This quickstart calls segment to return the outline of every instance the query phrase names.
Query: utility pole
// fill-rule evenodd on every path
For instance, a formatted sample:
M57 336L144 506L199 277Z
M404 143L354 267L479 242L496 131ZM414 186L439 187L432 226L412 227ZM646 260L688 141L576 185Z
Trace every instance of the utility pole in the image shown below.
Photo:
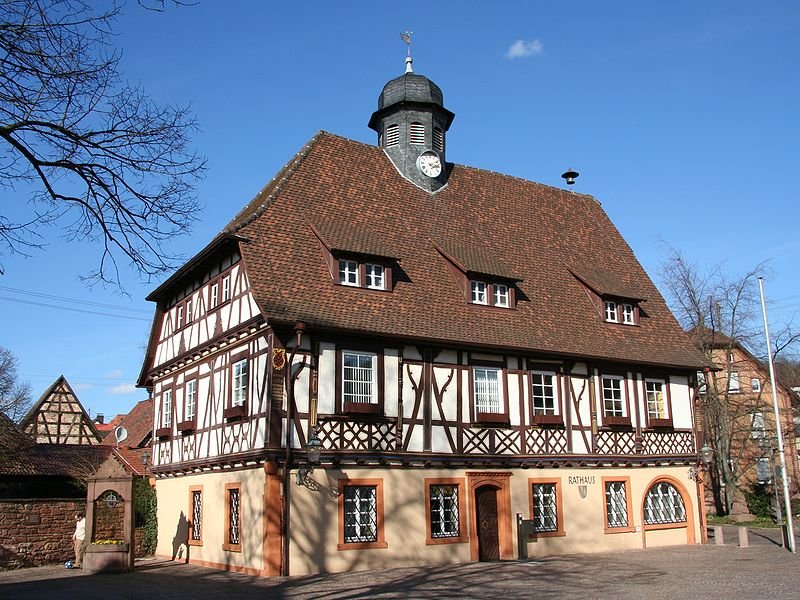
M786 462L783 439L782 425L778 400L773 358L770 344L769 331L764 290L763 277L758 277L759 284L765 335L769 366L775 423L780 461L781 476L787 525L788 538L787 543L789 549L792 553L796 552L794 535L793 518L791 510L791 503L787 477Z

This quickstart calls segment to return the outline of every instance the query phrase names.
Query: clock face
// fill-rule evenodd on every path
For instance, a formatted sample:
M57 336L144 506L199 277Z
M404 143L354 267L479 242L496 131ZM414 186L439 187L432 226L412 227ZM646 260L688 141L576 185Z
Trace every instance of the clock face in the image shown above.
M431 151L426 151L417 158L417 165L420 171L426 176L432 178L438 177L442 169L441 161L436 153Z

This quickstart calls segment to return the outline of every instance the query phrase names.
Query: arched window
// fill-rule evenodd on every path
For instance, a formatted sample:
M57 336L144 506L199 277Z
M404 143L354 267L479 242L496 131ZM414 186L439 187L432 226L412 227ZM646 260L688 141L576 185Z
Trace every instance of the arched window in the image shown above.
M399 142L399 127L397 124L387 125L385 132L385 139L384 137L386 147L397 145Z
M409 143L416 145L424 145L425 141L425 132L423 124L416 122L410 124L409 135Z
M685 506L681 495L674 485L667 482L658 482L648 490L645 500L644 513L644 524L649 525L676 523L685 523L687 519Z
M434 127L433 132L433 149L440 153L444 151L444 135L442 130L438 127Z

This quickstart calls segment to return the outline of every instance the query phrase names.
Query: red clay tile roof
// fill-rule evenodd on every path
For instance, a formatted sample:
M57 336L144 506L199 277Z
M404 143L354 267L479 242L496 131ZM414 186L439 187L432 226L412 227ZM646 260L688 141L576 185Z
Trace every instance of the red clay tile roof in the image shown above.
M128 436L121 444L126 447L137 448L146 442L149 446L150 437L152 433L154 416L153 411L153 403L152 399L147 399L137 403L127 415L123 415L119 425L124 426L128 431ZM113 432L103 439L102 443L106 445L116 446L116 439Z
M269 322L305 321L310 328L359 332L399 339L440 341L451 344L692 368L706 364L685 334L622 237L593 197L479 169L453 165L447 186L435 194L428 194L402 178L381 149L322 132L318 134L224 230L248 238L239 246L256 301ZM340 230L366 231L398 260L392 293L334 285L310 223L325 223ZM467 304L433 241L446 247L464 247L476 242L491 251L492 259L520 278L517 309L503 310ZM605 274L605 287L648 299L640 327L606 324L567 265L591 265Z

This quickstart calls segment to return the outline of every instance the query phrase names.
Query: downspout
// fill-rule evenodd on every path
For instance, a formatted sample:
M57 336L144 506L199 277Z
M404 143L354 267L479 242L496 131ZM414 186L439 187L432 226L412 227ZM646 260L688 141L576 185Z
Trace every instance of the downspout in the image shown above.
M285 444L285 453L283 471L283 492L282 545L282 576L289 576L289 561L290 545L289 541L290 527L290 472L292 461L291 433L293 428L294 410L294 384L305 365L305 360L296 373L292 375L292 366L294 357L302 342L302 335L305 328L305 323L299 321L295 323L294 330L296 337L295 344L287 360L284 375L287 397Z

